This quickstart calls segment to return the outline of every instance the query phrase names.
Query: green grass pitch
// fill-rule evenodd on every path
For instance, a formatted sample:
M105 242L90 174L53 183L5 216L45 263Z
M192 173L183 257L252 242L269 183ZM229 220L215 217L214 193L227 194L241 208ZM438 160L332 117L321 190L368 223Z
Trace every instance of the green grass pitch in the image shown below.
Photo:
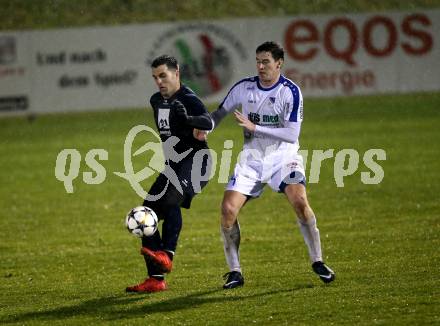
M415 325L440 323L439 257L440 194L440 92L411 94L321 99L305 99L305 118L300 140L302 149L356 149L361 157L358 171L344 179L345 187L337 188L333 176L333 159L323 161L319 183L308 184L309 199L318 219L325 259L338 275L335 282L326 286L312 273L303 240L296 225L293 211L283 197L267 188L261 198L248 204L239 216L242 229L241 259L246 283L242 289L222 291L222 274L227 272L219 230L219 208L224 186L215 176L202 193L194 200L192 209L184 212L184 222L173 270L167 279L170 290L155 294L125 294L124 288L145 278L144 262L139 253L139 241L127 233L122 222L127 211L142 202L127 182L112 172L124 172L123 143L130 128L141 123L153 125L150 110L136 110L38 116L32 123L23 117L0 118L0 323L23 325L85 325L89 324L124 325L247 325L254 324ZM73 182L74 192L69 195L54 173L57 154L64 148L76 148L82 155L80 173ZM379 162L384 171L384 179L379 185L366 185L361 182L361 172L369 172L362 161L362 154L373 147L386 150L387 160ZM108 152L108 160L100 161L107 173L104 183L96 185L86 185L81 174L92 170L83 162L86 154L91 148L102 148ZM225 138L234 140L234 158L241 146L241 130L230 116L209 137L210 146L220 155ZM133 159L136 172L149 161L147 154ZM151 177L142 183L145 189L152 183ZM140 136L135 145L142 145L147 140Z

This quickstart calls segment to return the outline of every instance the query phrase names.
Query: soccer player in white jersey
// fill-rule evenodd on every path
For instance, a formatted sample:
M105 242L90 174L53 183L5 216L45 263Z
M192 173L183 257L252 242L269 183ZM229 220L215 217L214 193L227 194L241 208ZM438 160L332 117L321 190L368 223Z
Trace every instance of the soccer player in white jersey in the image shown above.
M300 88L280 73L284 58L284 49L276 42L265 42L256 49L256 60L257 76L241 80L233 86L217 110L211 114L215 128L227 114L232 112L244 132L244 145L240 157L224 193L221 212L221 233L223 238L225 256L230 271L225 275L226 281L222 288L229 289L244 285L244 280L239 259L240 229L237 217L241 209L248 200L260 196L266 183L274 190L284 194L296 213L299 227L307 246L313 270L323 282L328 283L334 280L335 274L322 260L320 237L315 216L307 200L305 182L305 174L302 157L298 154L300 129L303 118L303 102Z

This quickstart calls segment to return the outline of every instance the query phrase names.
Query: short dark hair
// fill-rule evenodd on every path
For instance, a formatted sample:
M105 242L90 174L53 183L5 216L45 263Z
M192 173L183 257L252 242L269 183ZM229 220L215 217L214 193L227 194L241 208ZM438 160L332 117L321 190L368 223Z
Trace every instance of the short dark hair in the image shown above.
M162 65L165 65L169 68L167 69L177 70L178 68L178 62L176 58L172 56L166 55L162 55L160 56L155 58L151 63L151 68L156 68Z
M279 44L275 42L271 41L267 41L258 46L256 50L256 53L265 52L270 52L275 61L279 61L277 60L282 59L284 60L284 51L283 47Z

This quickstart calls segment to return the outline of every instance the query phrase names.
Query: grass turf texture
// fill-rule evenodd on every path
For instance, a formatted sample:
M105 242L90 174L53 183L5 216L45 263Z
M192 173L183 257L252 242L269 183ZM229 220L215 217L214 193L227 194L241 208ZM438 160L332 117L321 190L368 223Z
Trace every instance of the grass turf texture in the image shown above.
M95 25L109 25L183 20L210 19L248 17L259 17L325 13L347 13L370 12L414 10L440 8L440 0L413 0L409 1L383 0L362 0L342 1L320 0L299 0L295 1L285 0L258 1L252 0L191 0L178 2L167 0L160 1L142 0L110 0L100 1L78 0L0 0L0 30L72 27Z
M356 149L361 157L359 168L355 174L344 179L345 187L337 189L333 176L333 159L323 162L320 183L308 185L309 198L318 218L325 258L338 275L335 282L327 287L312 273L304 244L291 209L283 196L266 189L262 198L248 204L241 213L242 237L241 257L246 281L245 288L223 292L221 275L227 271L219 231L219 210L224 184L218 184L217 175L194 201L192 209L184 212L184 224L172 273L168 276L169 291L150 295L125 294L124 287L143 280L145 273L143 260L139 253L139 241L126 232L123 222L126 212L141 202L128 183L112 173L123 170L123 144L129 128L141 123L152 125L151 111L138 110L40 116L31 123L22 117L0 119L0 322L10 324L39 324L58 325L103 323L108 324L195 325L300 324L427 324L440 322L438 277L439 245L439 193L440 93L305 100L305 118L301 138L302 149ZM54 175L55 159L63 148L77 148L82 156L80 175L74 182L74 194L68 194ZM387 160L379 162L386 173L380 185L363 185L359 172L370 171L362 164L362 153L371 148L386 149ZM107 172L106 181L98 185L85 185L81 173L90 170L84 163L85 154L92 148L103 148L109 152L108 161L101 161ZM230 116L209 138L210 145L220 156L224 139L234 139L234 158L241 145L241 131ZM135 171L140 170L149 160L147 154L134 160ZM140 136L134 147L142 145L147 140ZM154 179L148 179L143 184L146 189Z

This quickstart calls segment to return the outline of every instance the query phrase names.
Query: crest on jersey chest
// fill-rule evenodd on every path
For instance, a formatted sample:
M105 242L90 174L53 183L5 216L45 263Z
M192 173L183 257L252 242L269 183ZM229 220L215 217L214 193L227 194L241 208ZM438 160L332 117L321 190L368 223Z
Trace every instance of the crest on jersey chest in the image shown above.
M279 111L277 108L278 101L276 97L277 96L267 96L265 100L264 101L263 105L266 109L267 110L275 112L279 113L277 112Z

